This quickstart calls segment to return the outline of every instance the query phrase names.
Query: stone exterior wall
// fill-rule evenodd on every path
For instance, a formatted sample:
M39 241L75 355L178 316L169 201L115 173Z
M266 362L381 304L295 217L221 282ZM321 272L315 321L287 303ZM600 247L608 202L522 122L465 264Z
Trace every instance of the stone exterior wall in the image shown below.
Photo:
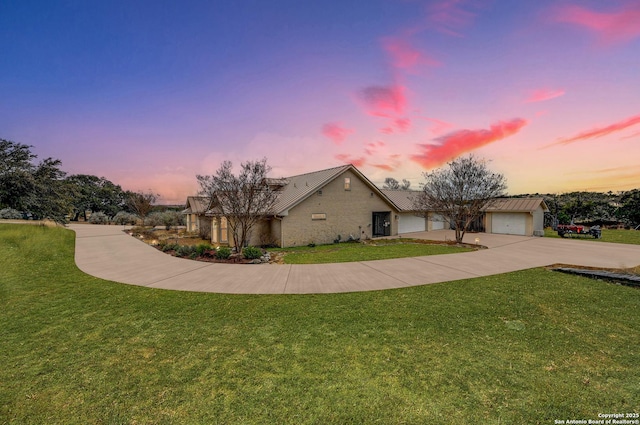
M390 212L391 224L391 235L398 235L398 229L397 212L351 170L348 170L321 188L322 195L316 192L299 204L289 210L289 214L282 219L282 229L272 226L272 234L276 239L280 239L280 235L274 234L276 230L281 230L282 236L281 246L300 246L312 243L321 244L332 243L339 235L344 242L351 236L362 239L371 238L373 229L372 216L373 212ZM345 178L350 178L350 190L345 190Z

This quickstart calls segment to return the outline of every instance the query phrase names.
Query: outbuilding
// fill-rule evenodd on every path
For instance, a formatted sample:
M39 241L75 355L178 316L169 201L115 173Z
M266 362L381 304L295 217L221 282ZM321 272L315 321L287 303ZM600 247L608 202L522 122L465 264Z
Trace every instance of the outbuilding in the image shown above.
M485 229L486 233L519 235L528 236L544 236L544 213L550 211L542 198L496 198L491 203L484 211L485 215L484 219Z

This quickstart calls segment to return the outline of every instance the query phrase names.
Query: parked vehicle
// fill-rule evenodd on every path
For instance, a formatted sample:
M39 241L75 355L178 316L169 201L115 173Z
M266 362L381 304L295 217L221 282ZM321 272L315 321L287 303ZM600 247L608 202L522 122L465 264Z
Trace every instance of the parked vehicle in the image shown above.
M571 224L572 225L557 225L557 231L558 235L562 237L571 237L574 235L579 235L592 236L597 239L602 237L601 230L600 226L596 226L588 227L587 226Z

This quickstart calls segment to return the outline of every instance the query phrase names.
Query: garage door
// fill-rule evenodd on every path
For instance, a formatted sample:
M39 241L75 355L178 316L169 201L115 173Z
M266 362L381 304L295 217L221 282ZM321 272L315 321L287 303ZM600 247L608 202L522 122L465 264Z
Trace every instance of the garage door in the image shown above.
M401 214L399 218L398 233L407 233L412 232L425 231L425 219L411 214Z
M431 230L441 230L445 229L445 224L446 224L444 219L441 215L437 214L433 214L430 219L431 221Z
M492 213L492 233L499 234L525 235L526 229L526 215L521 213Z

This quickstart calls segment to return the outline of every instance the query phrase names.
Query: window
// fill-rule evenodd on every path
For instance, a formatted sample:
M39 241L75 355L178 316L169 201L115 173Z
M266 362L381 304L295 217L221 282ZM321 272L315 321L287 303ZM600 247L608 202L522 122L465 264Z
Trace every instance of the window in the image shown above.
M350 178L349 177L345 177L344 182L344 189L347 190L351 190Z

